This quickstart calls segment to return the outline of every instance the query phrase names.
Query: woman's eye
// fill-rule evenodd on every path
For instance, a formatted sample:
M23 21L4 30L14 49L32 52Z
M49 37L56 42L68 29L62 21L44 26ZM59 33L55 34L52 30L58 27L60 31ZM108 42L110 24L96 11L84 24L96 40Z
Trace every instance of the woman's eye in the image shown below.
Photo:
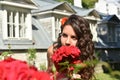
M62 36L64 37L68 37L66 36L68 35L63 33Z
M74 40L77 40L77 37L75 36L70 37Z

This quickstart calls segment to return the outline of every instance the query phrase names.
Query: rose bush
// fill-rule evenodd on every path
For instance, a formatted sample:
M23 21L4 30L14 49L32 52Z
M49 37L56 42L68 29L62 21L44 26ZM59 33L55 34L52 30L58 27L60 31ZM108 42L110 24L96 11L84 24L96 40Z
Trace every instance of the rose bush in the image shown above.
M46 72L36 70L38 69L33 66L28 65L25 61L23 61L11 58L12 57L9 57L5 59L0 61L0 80L53 80L51 79L50 79L50 75Z
M59 72L60 68L61 70L64 65L65 70L67 69L67 70L71 67L72 67L72 65L71 66L70 65L68 69L68 66L64 64L66 64L68 63L69 64L75 64L79 61L80 63L81 61L80 62L79 57L81 53L79 49L77 47L73 46L63 46L61 47L55 51L56 52L52 55L52 59L55 65L57 70L58 70ZM63 65L62 64L63 62ZM66 68L65 68L65 67L66 67Z
M52 56L52 59L56 68L57 72L57 73L56 77L60 78L64 74L67 76L65 77L72 78L73 76L73 74L77 74L84 66L85 68L85 65L80 59L81 52L77 47L73 46L62 46L56 50ZM61 78L60 80L62 80Z

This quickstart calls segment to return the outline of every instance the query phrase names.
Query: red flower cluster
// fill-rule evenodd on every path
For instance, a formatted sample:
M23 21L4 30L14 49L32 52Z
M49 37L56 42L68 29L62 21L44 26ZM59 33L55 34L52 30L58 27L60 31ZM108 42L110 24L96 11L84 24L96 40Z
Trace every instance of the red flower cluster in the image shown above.
M1 60L0 63L0 80L50 80L50 75L49 74L45 72L41 72L37 70L38 69L33 66L29 66L26 62L19 60L14 59L10 57L4 60Z
M69 19L67 17L63 17L62 19L61 17L61 24L64 25L64 23Z
M74 64L81 63L80 59L79 61L79 57L81 53L81 52L77 47L73 46L63 46L61 47L55 51L56 52L52 55L52 59L54 63L57 70L58 72L61 68L66 67L67 68L63 70L69 70L67 69L71 70L75 69L72 67L72 65L71 66L67 67L65 66L69 66L67 65L64 66L65 62L67 62L67 64L71 65L69 64ZM63 63L63 65L60 65L60 63Z

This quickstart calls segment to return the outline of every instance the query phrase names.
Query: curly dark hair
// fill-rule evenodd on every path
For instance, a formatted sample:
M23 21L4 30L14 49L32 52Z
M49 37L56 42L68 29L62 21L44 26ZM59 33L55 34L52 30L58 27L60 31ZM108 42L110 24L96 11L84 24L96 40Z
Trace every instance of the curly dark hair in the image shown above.
M76 46L80 49L82 54L80 56L80 60L84 61L82 62L87 61L93 60L95 59L94 52L94 44L92 40L93 37L90 29L89 22L87 20L80 16L74 14L70 16L66 22L62 25L61 26L61 33L60 32L57 42L57 46L56 44L55 48L60 48L58 47L62 46L60 38L61 38L60 34L61 34L64 28L65 25L71 25L77 36L78 40L77 44ZM92 78L94 71L95 64L94 66L94 64L91 66L86 67L79 72L79 73L81 76L82 80L90 80Z

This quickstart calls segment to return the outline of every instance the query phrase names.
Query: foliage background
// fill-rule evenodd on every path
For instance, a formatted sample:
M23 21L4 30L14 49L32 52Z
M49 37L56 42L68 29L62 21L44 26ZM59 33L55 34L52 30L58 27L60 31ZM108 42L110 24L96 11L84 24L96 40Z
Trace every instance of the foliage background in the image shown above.
M90 8L94 8L95 3L99 1L97 0L82 0L82 4L83 8L89 9ZM56 0L54 1L59 1L60 2L65 1L73 5L74 4L74 0Z

